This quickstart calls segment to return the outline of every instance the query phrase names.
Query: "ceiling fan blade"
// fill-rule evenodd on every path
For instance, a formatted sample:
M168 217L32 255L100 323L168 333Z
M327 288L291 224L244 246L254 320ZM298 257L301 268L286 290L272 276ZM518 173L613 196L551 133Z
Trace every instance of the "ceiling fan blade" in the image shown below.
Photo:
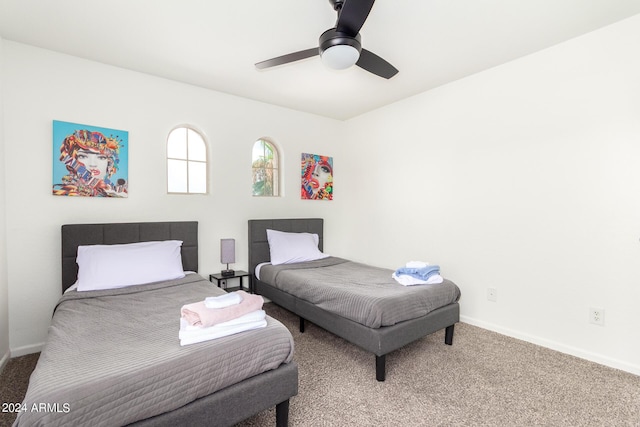
M285 55L269 59L255 64L256 68L263 69L285 64L308 58L314 56L319 55L319 47L309 49L292 53Z
M345 0L339 12L338 20L336 26L336 31L355 37L359 32L370 12L375 0Z
M385 60L373 53L365 49L361 49L360 56L356 64L358 66L365 70L384 78L389 79L398 73L397 69Z

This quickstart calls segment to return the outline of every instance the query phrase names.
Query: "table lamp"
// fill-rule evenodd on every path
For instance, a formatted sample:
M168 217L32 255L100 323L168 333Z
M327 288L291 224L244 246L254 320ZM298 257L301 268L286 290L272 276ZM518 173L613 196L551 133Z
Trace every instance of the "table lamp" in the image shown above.
M221 271L221 276L232 276L235 274L234 270L228 268L230 263L235 263L235 239L227 238L229 239L221 239L220 243L221 263L226 264L226 269Z

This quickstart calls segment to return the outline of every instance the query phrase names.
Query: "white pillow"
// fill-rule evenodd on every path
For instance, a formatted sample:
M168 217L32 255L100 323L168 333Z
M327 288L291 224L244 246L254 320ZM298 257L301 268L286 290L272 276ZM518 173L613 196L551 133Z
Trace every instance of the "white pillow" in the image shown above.
M319 237L317 234L305 233L296 233L284 232L268 229L266 229L269 244L271 265L295 263L316 260L328 257L329 255L322 253L318 248Z
M118 288L166 280L181 278L185 276L183 269L181 257L181 249L182 241L170 240L126 244L79 246L76 261L79 268L77 286L77 291L87 291Z

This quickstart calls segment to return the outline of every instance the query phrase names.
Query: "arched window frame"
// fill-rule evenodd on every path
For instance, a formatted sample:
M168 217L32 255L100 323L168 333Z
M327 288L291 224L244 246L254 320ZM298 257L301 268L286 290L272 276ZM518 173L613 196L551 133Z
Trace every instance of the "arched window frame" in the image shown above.
M172 129L167 138L167 194L208 194L209 189L208 168L208 151L207 142L202 132L192 126L182 125Z
M259 138L252 146L252 196L257 197L278 197L282 194L280 189L281 175L280 159L281 159L280 153L276 144L268 138Z

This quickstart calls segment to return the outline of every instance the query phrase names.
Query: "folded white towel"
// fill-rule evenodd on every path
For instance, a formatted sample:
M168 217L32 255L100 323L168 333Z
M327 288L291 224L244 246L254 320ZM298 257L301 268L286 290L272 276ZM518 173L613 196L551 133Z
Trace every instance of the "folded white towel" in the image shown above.
M208 297L204 299L205 307L210 308L223 308L238 304L243 300L240 294L236 292L232 292L224 295L219 296L215 297Z
M260 321L222 327L219 325L214 326L215 330L195 334L180 338L180 345L183 346L220 338L239 333L255 329L262 328L267 326L267 319ZM180 322L184 322L183 318ZM208 329L207 327L202 329Z
M406 267L409 268L423 268L429 266L429 263L420 261L410 261L406 263Z
M192 344L224 337L250 330L265 327L267 326L266 314L264 310L256 310L238 318L209 327L194 326L190 325L187 320L181 317L180 322L180 326L179 337L181 346Z
M426 280L421 280L409 275L403 275L405 274L398 275L394 272L391 277L396 280L400 284L404 286L409 286L425 284L438 284L442 283L444 279L441 275L437 274L431 276Z

